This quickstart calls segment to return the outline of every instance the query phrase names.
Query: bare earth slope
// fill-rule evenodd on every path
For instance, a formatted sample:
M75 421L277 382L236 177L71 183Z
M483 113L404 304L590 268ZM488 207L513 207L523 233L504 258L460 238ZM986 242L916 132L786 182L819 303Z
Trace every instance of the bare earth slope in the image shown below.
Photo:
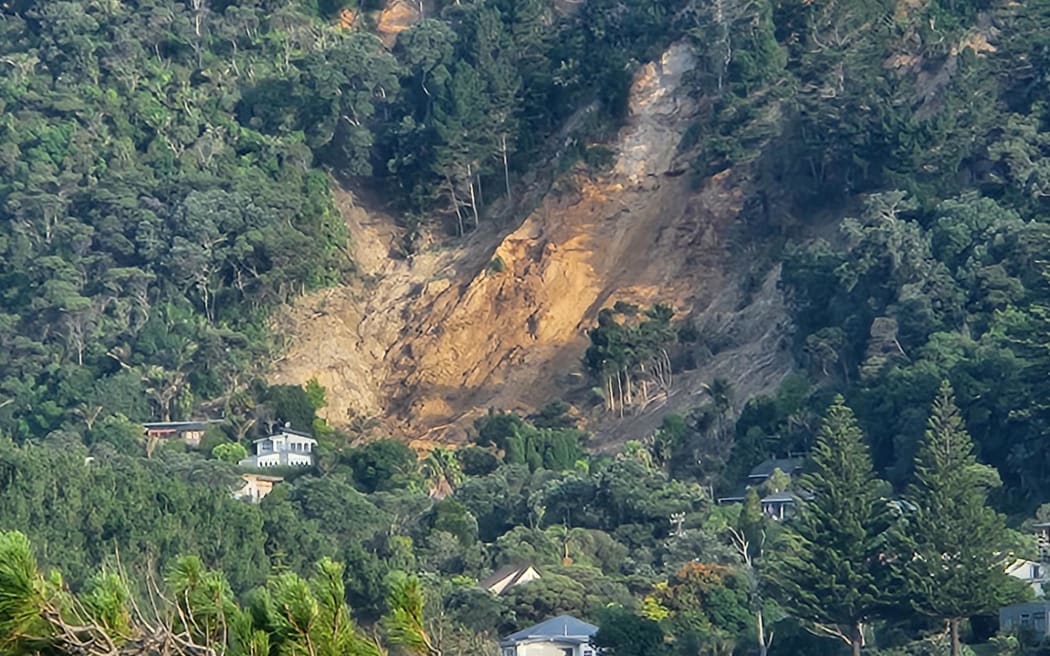
M293 336L291 347L272 378L277 382L303 382L314 376L329 389L328 421L340 426L361 415L380 417L387 431L409 439L459 441L474 417L490 408L529 410L590 385L581 374L580 360L588 343L586 333L600 309L620 300L646 305L661 302L673 305L679 317L692 316L706 338L723 346L698 369L678 376L673 391L634 416L613 420L592 412L591 425L607 443L648 434L667 412L697 406L703 385L718 375L734 383L738 402L774 388L791 367L785 336L787 321L773 270L745 302L741 283L743 266L732 257L725 239L740 210L740 194L730 172L703 182L697 190L676 168L675 157L683 132L697 109L679 89L682 77L696 62L687 47L678 44L638 72L632 89L630 119L618 138L616 164L608 174L596 179L577 173L565 176L516 230L501 236L481 233L452 249L427 252L409 262L388 257L397 235L390 218L353 208L347 196L339 197L355 240L354 251L368 281L306 297L281 320Z

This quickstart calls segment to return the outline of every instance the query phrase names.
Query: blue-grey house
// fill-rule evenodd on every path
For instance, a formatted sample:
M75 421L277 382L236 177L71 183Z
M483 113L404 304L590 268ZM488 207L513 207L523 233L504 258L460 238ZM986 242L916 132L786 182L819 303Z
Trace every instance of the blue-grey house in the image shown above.
M598 627L567 615L562 615L545 621L507 636L500 641L500 656L596 656L596 650L591 644L591 638L598 632Z
M1032 602L1015 604L1001 608L999 612L999 627L1001 633L1030 633L1039 640L1050 636L1050 623L1048 619L1050 615L1050 601L1041 600Z

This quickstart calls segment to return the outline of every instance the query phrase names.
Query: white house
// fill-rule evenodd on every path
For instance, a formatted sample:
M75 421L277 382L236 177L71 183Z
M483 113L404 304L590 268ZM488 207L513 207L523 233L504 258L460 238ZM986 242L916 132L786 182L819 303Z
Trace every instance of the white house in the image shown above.
M591 639L598 632L598 627L567 615L563 615L545 621L507 636L500 641L500 656L597 656L597 650L591 644Z
M1042 597L1044 592L1043 585L1046 581L1046 571L1041 563L1036 562L1024 559L1017 559L1010 564L1006 569L1006 573L1013 577L1021 580L1027 583L1032 589L1036 597Z
M240 461L239 465L246 468L291 467L301 467L313 465L313 452L318 442L307 434L284 427L276 434L253 441L256 454Z
M492 575L479 582L479 586L498 596L515 586L541 578L539 573L532 565L510 565L495 571Z

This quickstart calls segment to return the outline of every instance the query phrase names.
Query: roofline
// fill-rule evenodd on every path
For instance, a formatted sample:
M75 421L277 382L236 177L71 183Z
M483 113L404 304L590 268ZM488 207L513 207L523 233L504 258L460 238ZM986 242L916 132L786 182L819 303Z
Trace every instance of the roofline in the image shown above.
M277 428L277 433L289 433L307 437L313 438L313 434L302 430L296 429L286 425L287 426L281 426Z
M242 474L242 479L247 480L247 477L252 477L257 480L262 481L276 482L280 482L286 480L281 476L277 476L262 474L256 474L248 472Z
M295 432L291 433L296 436L301 438L310 440L316 443L317 442L316 438L306 434ZM256 439L252 441L253 444L279 436L283 433L275 433L269 436ZM291 432L286 430L282 432Z
M579 644L590 641L592 636L599 632L599 627L570 615L562 614L503 637L500 641L500 645L510 645L530 642L545 642L554 641L571 642Z
M593 636L589 635L557 635L553 636L539 635L534 636L526 636L522 638L514 640L505 639L500 641L500 647L545 642L569 642L579 644L589 644Z
M531 563L525 563L523 564L512 564L506 565L495 570L486 577L478 581L478 586L487 589L516 574L515 579L516 580L527 571L531 569L539 573Z
M175 428L183 426L206 425L223 423L227 420L221 419L208 419L204 420L171 421L167 422L142 422L141 425L147 428L157 428L166 427Z

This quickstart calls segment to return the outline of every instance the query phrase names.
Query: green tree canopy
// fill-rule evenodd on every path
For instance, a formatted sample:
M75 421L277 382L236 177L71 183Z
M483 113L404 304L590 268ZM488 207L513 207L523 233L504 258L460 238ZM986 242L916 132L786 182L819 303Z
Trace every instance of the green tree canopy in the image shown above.
M891 524L887 505L882 495L883 487L875 476L863 435L854 414L838 396L825 415L810 455L810 465L799 486L813 498L803 503L797 517L788 524L769 562L768 581L787 611L826 635L836 638L851 646L854 656L858 656L864 643L864 625L880 616L886 602L886 578L882 562L887 552L885 533Z
M951 386L944 381L934 401L926 433L920 443L915 463L914 481L907 489L906 523L898 556L900 573L905 582L904 597L916 611L935 619L946 621L949 625L951 655L961 654L960 622L970 616L993 611L1016 598L1017 592L1005 571L1011 551L1004 517L987 506L988 491L1001 483L995 470L979 463L974 453L974 446L956 406Z

